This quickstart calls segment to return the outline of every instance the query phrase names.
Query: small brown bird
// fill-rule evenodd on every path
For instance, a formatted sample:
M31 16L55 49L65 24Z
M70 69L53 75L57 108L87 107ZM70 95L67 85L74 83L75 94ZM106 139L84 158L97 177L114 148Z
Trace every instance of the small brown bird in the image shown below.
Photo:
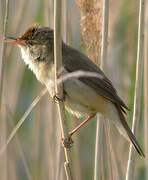
M111 82L104 74L99 67L95 64L87 57L83 54L62 42L62 60L64 72L68 73L80 70L82 71L93 72L98 74L100 78L90 77L86 77L72 78L65 81L63 83L64 99L63 99L65 107L67 111L78 117L87 116L88 118L78 127L71 132L70 136L80 128L84 124L94 117L98 112L111 121L117 128L122 135L133 144L139 155L144 157L144 154L137 141L135 137L131 131L125 119L124 114L126 114L124 109L128 109L122 100L121 100ZM53 85L54 83L54 37L53 30L47 27L42 27L35 25L29 27L23 35L17 38L7 38L7 42L17 44L21 50L23 60L34 73L39 81L45 85L49 91L50 95L53 97L55 93Z

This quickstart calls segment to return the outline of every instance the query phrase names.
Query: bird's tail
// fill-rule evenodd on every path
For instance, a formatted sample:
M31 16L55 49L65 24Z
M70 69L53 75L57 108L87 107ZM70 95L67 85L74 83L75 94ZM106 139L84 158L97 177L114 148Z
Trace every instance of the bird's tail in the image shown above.
M110 113L111 113L109 118L111 117L113 118L112 121L115 125L119 131L127 140L131 142L138 153L141 157L145 157L145 156L142 149L141 148L136 138L129 127L127 122L126 121L123 113L118 105L115 105L111 103L109 106ZM112 109L112 114L111 112Z
M136 138L129 127L127 121L126 121L122 111L121 111L120 107L116 106L120 119L120 121L126 132L128 136L128 137L132 143L135 149L136 149L140 156L145 157L145 156L142 149L141 148Z

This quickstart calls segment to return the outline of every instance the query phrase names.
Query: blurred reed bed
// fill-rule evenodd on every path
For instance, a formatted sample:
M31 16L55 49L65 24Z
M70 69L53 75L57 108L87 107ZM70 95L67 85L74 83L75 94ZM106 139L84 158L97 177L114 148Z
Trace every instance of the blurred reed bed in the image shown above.
M25 180L44 180L48 179L55 180L65 180L64 161L63 150L61 149L60 138L61 136L59 122L57 118L57 112L55 104L47 93L39 102L25 121L13 139L9 144L4 158L0 155L0 179ZM137 44L138 2L125 0L119 2L112 0L109 7L109 26L108 49L107 67L109 76L119 93L131 110L128 114L127 118L131 124L133 104L134 94L135 72ZM7 46L6 53L4 74L3 99L3 103L0 124L0 139L4 138L8 138L14 127L37 95L41 92L44 87L38 83L31 71L27 69L22 60L18 48L11 46ZM99 64L98 60L100 56L101 20L102 2L98 1L84 1L89 8L84 7L83 1L65 1L63 3L63 39L69 44L77 49L86 53ZM8 32L8 36L17 36L25 30L30 25L35 22L39 23L42 25L53 27L53 1L42 0L23 1L12 0L9 5ZM102 156L101 163L101 175L100 179L104 180L109 179L124 179L125 177L128 158L129 145L111 124L109 128L103 130L103 142L101 152ZM96 130L96 121L94 119L77 133L73 138L75 143L71 150L72 151L73 171L76 179L81 180L83 179L88 180L93 179L94 167L95 140ZM136 172L135 179L146 180L145 166L144 161L137 157L136 160ZM0 1L0 53L1 51L1 41L3 26L5 7L5 1ZM143 106L141 106L141 116L139 126L139 132L137 135L140 144L144 146L143 123ZM83 120L75 120L75 117L71 117L67 113L69 131ZM85 12L88 15L80 21ZM143 99L147 98L146 92ZM96 3L95 9L92 3ZM2 143L0 140L0 147L2 147ZM1 126L3 121L4 126Z

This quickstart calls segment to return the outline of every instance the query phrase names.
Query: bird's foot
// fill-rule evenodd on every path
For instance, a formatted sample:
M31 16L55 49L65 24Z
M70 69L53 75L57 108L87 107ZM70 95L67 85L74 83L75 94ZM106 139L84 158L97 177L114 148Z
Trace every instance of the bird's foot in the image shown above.
M71 148L73 143L74 143L70 135L69 137L64 139L63 137L62 139L62 143L65 148L70 149Z

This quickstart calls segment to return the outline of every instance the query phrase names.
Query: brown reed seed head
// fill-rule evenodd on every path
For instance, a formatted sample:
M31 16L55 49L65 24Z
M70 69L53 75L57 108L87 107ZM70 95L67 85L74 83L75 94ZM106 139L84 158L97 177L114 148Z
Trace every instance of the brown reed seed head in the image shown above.
M102 18L102 13L100 3L97 3L96 0L79 0L79 5L81 13L81 23L82 37L88 53L88 55L96 64L100 65L100 61L101 43L101 38L102 22L101 24Z

